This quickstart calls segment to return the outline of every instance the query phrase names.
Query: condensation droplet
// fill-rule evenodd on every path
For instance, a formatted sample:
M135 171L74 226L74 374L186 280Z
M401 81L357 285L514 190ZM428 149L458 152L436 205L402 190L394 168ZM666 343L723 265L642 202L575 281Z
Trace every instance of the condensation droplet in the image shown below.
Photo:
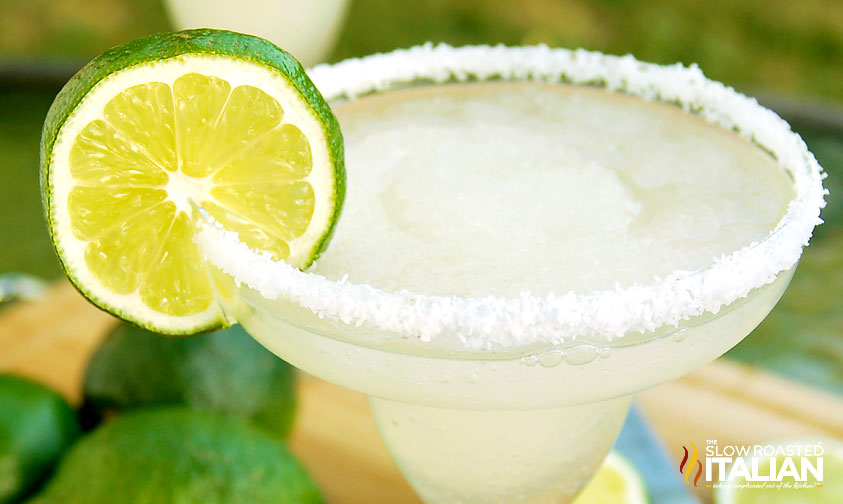
M562 363L565 359L565 351L561 349L555 349L546 352L538 356L538 361L540 365L546 368L554 367Z
M566 354L566 360L569 364L576 365L583 365L591 362L597 358L598 350L596 346L591 344L581 344L567 349Z
M525 356L521 358L521 363L526 365L527 366L531 367L535 366L538 362L538 357L535 355L528 355L530 356Z

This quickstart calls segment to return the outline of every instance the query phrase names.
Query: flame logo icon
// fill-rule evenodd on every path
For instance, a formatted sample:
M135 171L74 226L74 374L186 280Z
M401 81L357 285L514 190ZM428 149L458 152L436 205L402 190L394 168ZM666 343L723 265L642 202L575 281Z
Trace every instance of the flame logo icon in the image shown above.
M692 448L689 458L689 451L683 444L684 456L679 467L680 473L684 475L685 482L690 483L690 478L696 464L696 474L693 478L693 484L696 488L699 479L702 473L702 465L698 458L698 451L693 442L689 442Z

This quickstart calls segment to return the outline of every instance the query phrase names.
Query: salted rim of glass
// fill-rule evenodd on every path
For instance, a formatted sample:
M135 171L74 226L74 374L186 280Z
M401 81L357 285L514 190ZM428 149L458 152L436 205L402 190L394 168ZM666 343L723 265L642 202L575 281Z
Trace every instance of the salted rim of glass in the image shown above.
M496 80L554 82L596 86L646 99L673 104L741 135L770 153L793 178L796 195L775 228L764 239L714 259L710 267L694 271L677 271L655 282L588 293L569 293L535 296L526 291L515 297L469 297L426 295L405 290L390 291L298 270L251 249L237 239L237 234L209 224L201 226L195 237L210 262L270 300L284 298L312 311L317 316L356 326L364 326L423 341L433 341L444 335L456 335L469 351L542 343L556 344L598 336L607 341L632 333L645 333L710 312L716 314L725 306L776 279L777 274L794 266L820 220L820 209L825 206L824 172L799 135L779 116L731 88L706 78L697 66L657 65L638 61L630 55L619 57L580 49L572 50L546 47L469 46L456 48L444 44L419 46L310 68L309 75L326 100L349 99L415 82L441 83Z

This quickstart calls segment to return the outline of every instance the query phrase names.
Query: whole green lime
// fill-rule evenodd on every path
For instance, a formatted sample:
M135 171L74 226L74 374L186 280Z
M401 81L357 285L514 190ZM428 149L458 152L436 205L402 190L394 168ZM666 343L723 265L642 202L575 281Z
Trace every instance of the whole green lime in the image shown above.
M190 338L175 338L158 335L128 324L121 324L113 331L95 353L88 367L84 383L85 413L96 421L108 411L172 405L184 405L192 409L218 411L248 419L282 438L289 433L295 413L295 369L262 347L239 326Z
M24 378L10 375L0 375L0 503L4 504L16 501L32 489L47 476L60 458L79 435L79 426L74 411L60 395L40 384Z
M184 408L166 408L145 410L118 416L79 441L62 461L56 475L30 504L101 504L105 503L138 504L194 503L209 504L305 504L322 502L320 492L304 469L288 451L283 442L243 420L216 413L195 411Z

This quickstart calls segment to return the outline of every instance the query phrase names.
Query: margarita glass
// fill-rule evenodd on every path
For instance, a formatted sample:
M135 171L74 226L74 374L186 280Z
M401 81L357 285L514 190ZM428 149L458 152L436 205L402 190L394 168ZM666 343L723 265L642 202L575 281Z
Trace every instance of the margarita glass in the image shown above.
M426 502L567 502L586 484L614 442L635 392L676 378L720 356L747 335L764 318L784 292L823 207L822 171L799 137L775 114L690 68L644 64L632 58L546 48L428 46L313 68L310 76L337 113L345 135L349 177L347 206L333 244L310 272L301 272L248 249L234 235L203 218L196 237L205 254L224 311L271 351L313 375L367 394L378 428L400 469ZM382 187L376 161L403 162L430 150L452 155L453 167L432 156ZM675 211L686 217L661 228L661 237L624 241L631 225ZM678 160L689 164L685 186L646 185L647 177ZM521 185L529 170L549 170L570 160L571 169ZM705 178L712 190L724 190L700 208L691 201ZM648 153L684 142L693 148L654 162ZM710 214L740 201L724 224L711 230ZM608 169L610 152L621 165L634 157L638 171ZM581 108L571 123L554 123L572 102ZM553 199L561 214L555 217L530 202ZM647 212L683 191L690 191L654 217ZM693 156L698 145L721 144L717 155ZM564 142L531 144L533 138L551 138L561 131ZM494 117L510 124L501 131L487 130ZM471 251L474 242L492 246L488 265L482 248ZM677 246L663 230L689 235ZM588 137L607 138L602 147L585 144ZM649 123L634 122L650 110L655 118ZM460 217L456 213L479 206L479 213ZM691 122L682 139L668 138ZM719 171L692 174L714 163ZM381 205L376 216L361 209ZM655 143L640 133L652 129ZM393 223L379 226L379 214ZM476 143L490 131L492 141Z

